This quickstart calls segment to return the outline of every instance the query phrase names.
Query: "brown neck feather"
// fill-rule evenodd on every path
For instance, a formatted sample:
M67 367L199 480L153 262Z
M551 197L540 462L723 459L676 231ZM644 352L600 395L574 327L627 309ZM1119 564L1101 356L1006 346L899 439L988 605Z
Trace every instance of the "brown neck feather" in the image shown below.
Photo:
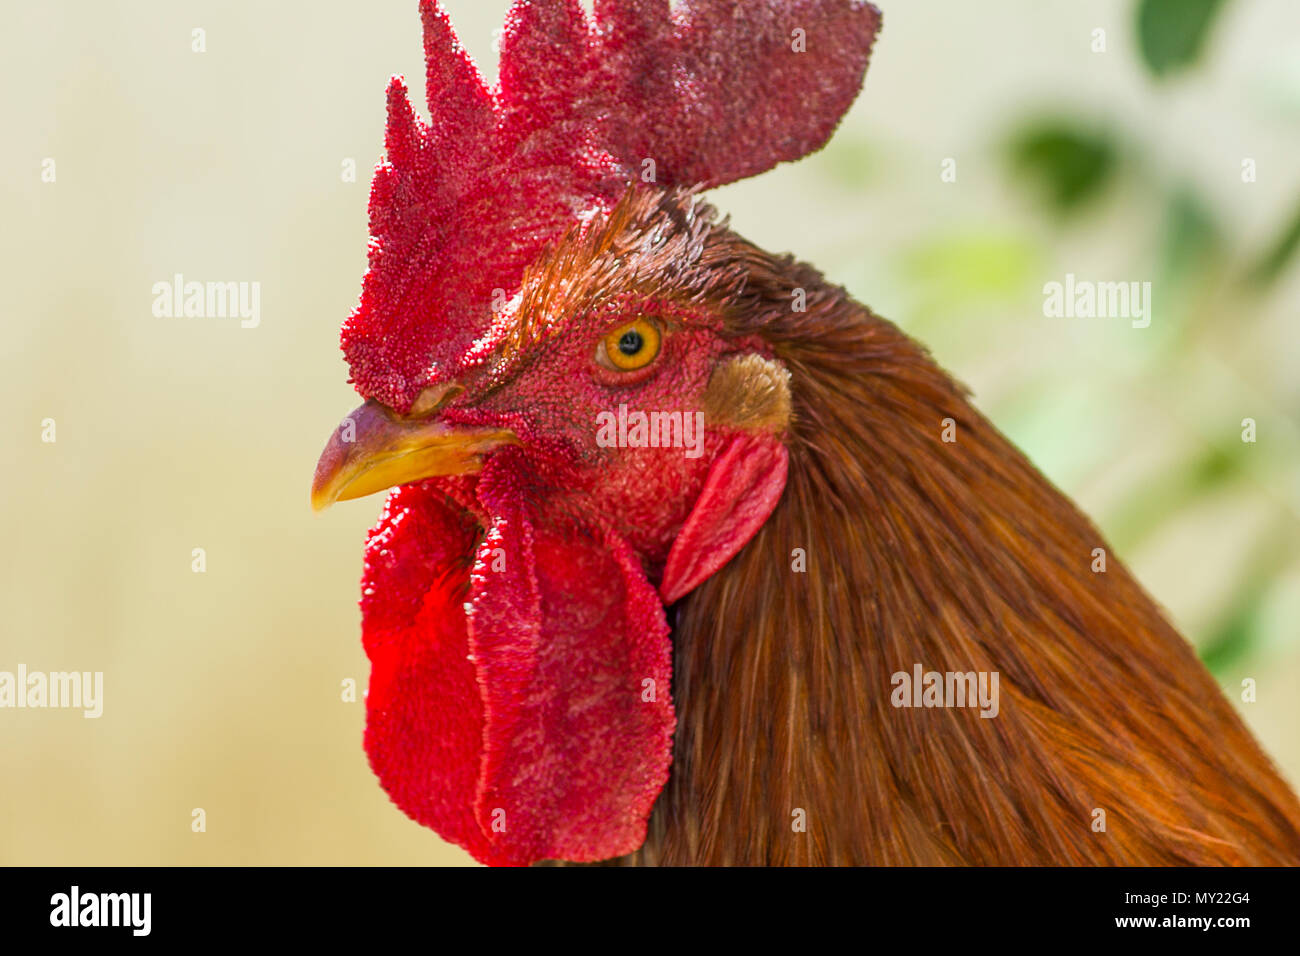
M774 515L735 559L674 608L675 688L679 720L672 776L655 808L646 845L621 864L1187 864L1300 862L1300 806L1189 647L1108 549L1105 573L1093 573L1093 548L1107 548L1094 526L966 401L963 391L910 339L793 261L769 256L733 237L729 254L746 263L751 279L735 305L735 333L761 333L792 373L794 416L788 486ZM981 718L978 708L894 708L890 676L920 663L926 671L999 672L1000 708L996 718ZM808 311L790 313L790 290L807 289ZM945 418L955 422L955 442L942 441ZM793 571L795 548L806 554L806 572Z

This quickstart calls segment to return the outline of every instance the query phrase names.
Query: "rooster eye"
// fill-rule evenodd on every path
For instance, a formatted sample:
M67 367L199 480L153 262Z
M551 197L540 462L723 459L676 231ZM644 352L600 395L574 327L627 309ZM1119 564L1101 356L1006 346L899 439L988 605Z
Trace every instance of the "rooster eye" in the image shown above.
M642 318L614 330L604 337L597 349L596 362L602 366L620 371L634 371L646 367L658 356L661 342L661 332L656 322L650 319Z

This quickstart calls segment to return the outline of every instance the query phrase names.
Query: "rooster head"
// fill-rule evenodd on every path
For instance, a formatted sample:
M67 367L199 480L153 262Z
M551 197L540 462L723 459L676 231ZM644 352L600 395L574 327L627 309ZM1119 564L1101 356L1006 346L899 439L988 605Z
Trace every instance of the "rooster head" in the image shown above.
M775 347L753 331L763 310L790 309L795 289L766 290L752 280L747 244L726 229L697 191L749 176L821 148L858 92L880 18L873 6L844 0L693 0L597 0L590 18L577 0L517 1L503 30L499 83L486 87L437 4L422 2L430 122L415 115L400 77L390 82L385 150L371 189L369 265L359 304L343 325L341 345L364 403L338 426L318 464L311 497L316 507L392 488L382 517L367 539L363 585L363 641L372 665L365 740L372 766L397 806L484 862L595 861L635 851L670 768L673 728L669 607L727 562L766 520L785 486L790 374Z

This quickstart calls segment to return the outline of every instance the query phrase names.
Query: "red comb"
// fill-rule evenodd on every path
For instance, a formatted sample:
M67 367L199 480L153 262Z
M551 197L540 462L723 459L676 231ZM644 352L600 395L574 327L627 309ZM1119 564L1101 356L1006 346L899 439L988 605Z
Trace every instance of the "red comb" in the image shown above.
M859 90L881 15L870 4L843 0L696 0L671 10L669 0L596 0L594 21L586 16L578 0L517 0L505 20L498 87L488 90L438 4L422 0L430 123L416 117L400 77L389 83L385 160L378 166L371 189L369 265L359 305L342 326L342 346L359 393L405 412L424 386L455 377L476 358L473 343L490 325L494 290L511 297L525 268L545 246L590 212L610 208L653 159L654 181L664 186L720 186L805 155L822 147Z

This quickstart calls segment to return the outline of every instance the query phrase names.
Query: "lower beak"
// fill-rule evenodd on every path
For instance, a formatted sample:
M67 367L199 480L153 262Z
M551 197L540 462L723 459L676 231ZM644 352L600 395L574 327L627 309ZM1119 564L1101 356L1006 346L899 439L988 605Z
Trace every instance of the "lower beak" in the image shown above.
M318 461L311 491L312 508L319 512L336 501L361 497L429 477L477 473L481 469L483 455L501 445L518 443L515 434L507 429L456 428L434 418L402 419L372 399L349 414L330 438Z

